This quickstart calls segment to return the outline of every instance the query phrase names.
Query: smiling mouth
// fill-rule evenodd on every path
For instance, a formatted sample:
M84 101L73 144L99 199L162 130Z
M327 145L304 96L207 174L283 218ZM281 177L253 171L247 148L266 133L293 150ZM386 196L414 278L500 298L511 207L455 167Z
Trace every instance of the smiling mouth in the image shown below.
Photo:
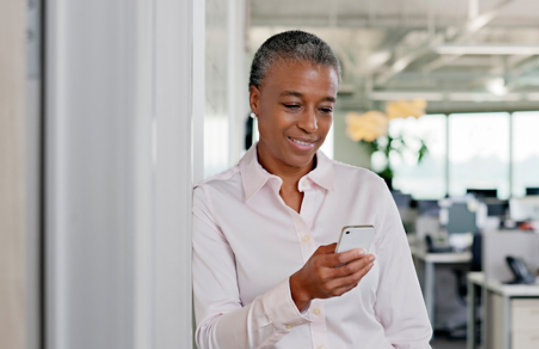
M290 137L287 138L294 144L304 149L309 148L313 148L316 141L305 141Z

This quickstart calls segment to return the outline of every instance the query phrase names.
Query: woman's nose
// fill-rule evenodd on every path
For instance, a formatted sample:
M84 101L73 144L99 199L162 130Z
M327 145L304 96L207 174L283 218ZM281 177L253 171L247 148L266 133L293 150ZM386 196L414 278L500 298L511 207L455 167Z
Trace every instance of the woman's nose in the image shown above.
M317 130L318 128L318 123L315 111L308 108L305 111L298 122L298 127L309 133L311 133Z

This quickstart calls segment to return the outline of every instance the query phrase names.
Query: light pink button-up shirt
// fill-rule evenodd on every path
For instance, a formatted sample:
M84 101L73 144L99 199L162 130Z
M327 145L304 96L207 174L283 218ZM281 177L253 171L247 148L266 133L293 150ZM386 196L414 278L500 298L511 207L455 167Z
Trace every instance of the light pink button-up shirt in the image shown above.
M318 152L316 168L299 180L299 190L305 194L299 214L285 204L278 192L283 180L262 168L257 159L256 146L253 146L236 166L196 186L193 195L193 286L197 326L196 339L199 349L214 348L239 349L243 348L336 349L430 348L429 341L432 333L399 214L390 194L382 180L370 171L336 162ZM369 224L375 225L376 235L371 249L377 258L373 267L354 289L339 297L313 300L308 308L300 314L291 297L288 277L301 268L318 246L337 242L342 226Z

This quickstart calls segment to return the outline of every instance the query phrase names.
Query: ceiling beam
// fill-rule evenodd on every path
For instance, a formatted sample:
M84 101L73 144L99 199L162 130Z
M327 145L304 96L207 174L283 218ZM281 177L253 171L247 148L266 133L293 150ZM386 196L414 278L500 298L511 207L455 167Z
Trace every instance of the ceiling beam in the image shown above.
M506 102L527 101L531 101L535 102L539 101L539 93L521 92L513 92L502 95L495 95L489 92L466 91L454 92L432 91L389 91L372 91L370 98L376 101L410 100L419 99L423 99L429 102L440 102L444 101L457 102Z
M477 45L470 45L445 44L433 47L433 50L440 55L462 56L463 55L521 55L525 56L534 55L539 55L539 46L533 45L523 45L501 44Z
M454 43L467 40L469 37L483 28L501 13L505 7L516 0L503 0L487 12L473 16L472 10L470 10L471 15L463 27L451 34L445 36L445 39L438 35L432 37L418 45L415 49L410 50L400 55L395 51L395 58L393 63L388 69L377 76L375 82L375 86L383 86L394 76L406 69L410 64L419 58L433 51L433 47L439 46L442 42L449 43ZM439 65L444 62L440 57L440 61L432 63L433 67ZM475 9L474 5L469 8Z

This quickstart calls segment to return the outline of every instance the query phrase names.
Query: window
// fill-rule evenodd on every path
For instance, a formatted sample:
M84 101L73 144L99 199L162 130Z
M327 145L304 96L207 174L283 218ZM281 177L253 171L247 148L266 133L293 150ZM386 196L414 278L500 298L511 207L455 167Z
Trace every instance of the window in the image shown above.
M204 123L204 177L206 178L225 170L229 167L229 120L225 114L217 115L208 114L205 118Z
M466 194L466 188L497 188L499 198L508 198L510 194L509 181L509 113L482 113L480 114L453 114L449 116L449 192L450 196Z
M517 112L513 114L513 196L525 196L525 187L539 187L539 112Z
M390 132L393 137L403 135L409 147L409 153L405 152L402 156L391 156L391 163L395 173L393 184L395 188L412 195L417 199L433 199L442 198L447 192L452 196L464 195L467 188L482 189L497 189L499 198L503 199L512 196L524 196L528 187L539 188L539 137L537 133L539 129L539 111L503 113L480 113L452 114L447 117L443 115L426 115L419 119L410 118L393 120L390 125ZM418 138L425 140L429 151L420 166L416 164L415 159L419 145Z
M395 172L394 183L393 181L394 188L406 193L413 193L414 197L418 199L434 199L443 197L446 192L445 168L446 166L446 115L426 115L418 119L412 117L404 119L396 119L391 121L389 132L392 136L403 135L406 143L408 151L404 151L400 156L392 156L390 161ZM421 145L420 138L424 141L428 148L428 152L419 165L417 163L417 155Z

